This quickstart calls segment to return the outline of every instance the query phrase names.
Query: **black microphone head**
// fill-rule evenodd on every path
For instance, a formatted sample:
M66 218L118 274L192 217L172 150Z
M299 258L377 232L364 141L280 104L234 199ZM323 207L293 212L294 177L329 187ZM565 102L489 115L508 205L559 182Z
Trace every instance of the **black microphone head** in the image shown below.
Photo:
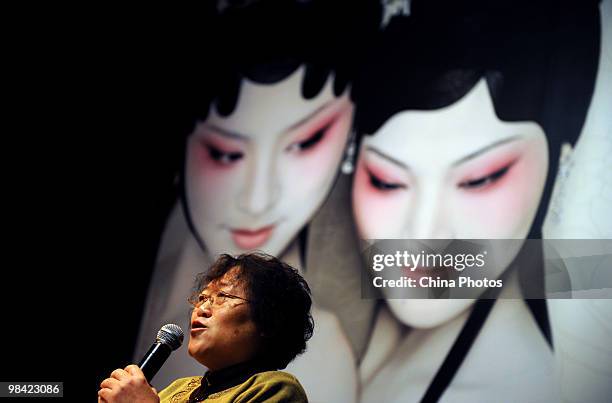
M182 345L184 338L184 332L178 325L174 324L165 324L159 331L157 335L157 342L164 344L169 346L173 351L177 349Z

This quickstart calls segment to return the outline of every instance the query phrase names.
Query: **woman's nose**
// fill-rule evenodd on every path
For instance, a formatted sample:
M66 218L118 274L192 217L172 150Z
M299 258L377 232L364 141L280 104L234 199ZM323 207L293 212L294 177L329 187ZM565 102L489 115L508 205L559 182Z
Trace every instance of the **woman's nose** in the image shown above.
M419 239L453 239L451 227L452 219L448 217L445 205L444 195L441 189L429 188L422 191L416 198L413 209L411 213L412 219L411 230L407 231L410 238Z
M253 216L264 214L272 208L278 200L280 193L280 188L278 182L278 175L275 158L271 155L264 158L260 158L248 167L248 171L246 175L242 190L239 195L238 204L241 210Z
M212 310L209 302L207 302L200 306L201 307L196 308L196 313L198 316L202 316L206 318L208 318L212 316Z

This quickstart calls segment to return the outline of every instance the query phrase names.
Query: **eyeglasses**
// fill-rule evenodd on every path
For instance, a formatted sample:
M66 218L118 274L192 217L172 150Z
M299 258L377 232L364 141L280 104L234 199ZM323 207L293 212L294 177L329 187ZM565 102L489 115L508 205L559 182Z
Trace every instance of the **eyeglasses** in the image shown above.
M219 291L215 294L211 294L209 295L202 293L195 297L189 298L188 302L196 308L198 308L208 301L209 301L211 306L215 306L217 307L221 306L229 299L237 299L242 300L246 302L252 302L247 299L221 291Z

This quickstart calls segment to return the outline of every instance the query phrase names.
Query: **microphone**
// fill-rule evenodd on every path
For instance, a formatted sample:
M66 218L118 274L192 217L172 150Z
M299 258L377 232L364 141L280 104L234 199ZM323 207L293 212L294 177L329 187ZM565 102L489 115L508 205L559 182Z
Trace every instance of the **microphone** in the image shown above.
M178 326L174 324L165 324L159 331L155 342L144 356L139 365L149 383L167 359L171 352L179 348L182 344L184 337L183 330Z

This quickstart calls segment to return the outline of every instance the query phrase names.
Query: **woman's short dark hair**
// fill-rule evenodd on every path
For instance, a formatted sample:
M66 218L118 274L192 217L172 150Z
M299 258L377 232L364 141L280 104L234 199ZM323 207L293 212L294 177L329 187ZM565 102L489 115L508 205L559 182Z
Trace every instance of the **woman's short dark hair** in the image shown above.
M310 313L311 301L309 286L295 268L272 256L260 252L243 254L235 257L227 254L222 254L207 272L199 274L193 294L198 294L211 282L220 278L232 268L238 267L237 279L244 284L252 318L262 336L263 344L258 358L273 367L279 369L285 368L297 355L305 351L307 342L313 334L314 322Z

